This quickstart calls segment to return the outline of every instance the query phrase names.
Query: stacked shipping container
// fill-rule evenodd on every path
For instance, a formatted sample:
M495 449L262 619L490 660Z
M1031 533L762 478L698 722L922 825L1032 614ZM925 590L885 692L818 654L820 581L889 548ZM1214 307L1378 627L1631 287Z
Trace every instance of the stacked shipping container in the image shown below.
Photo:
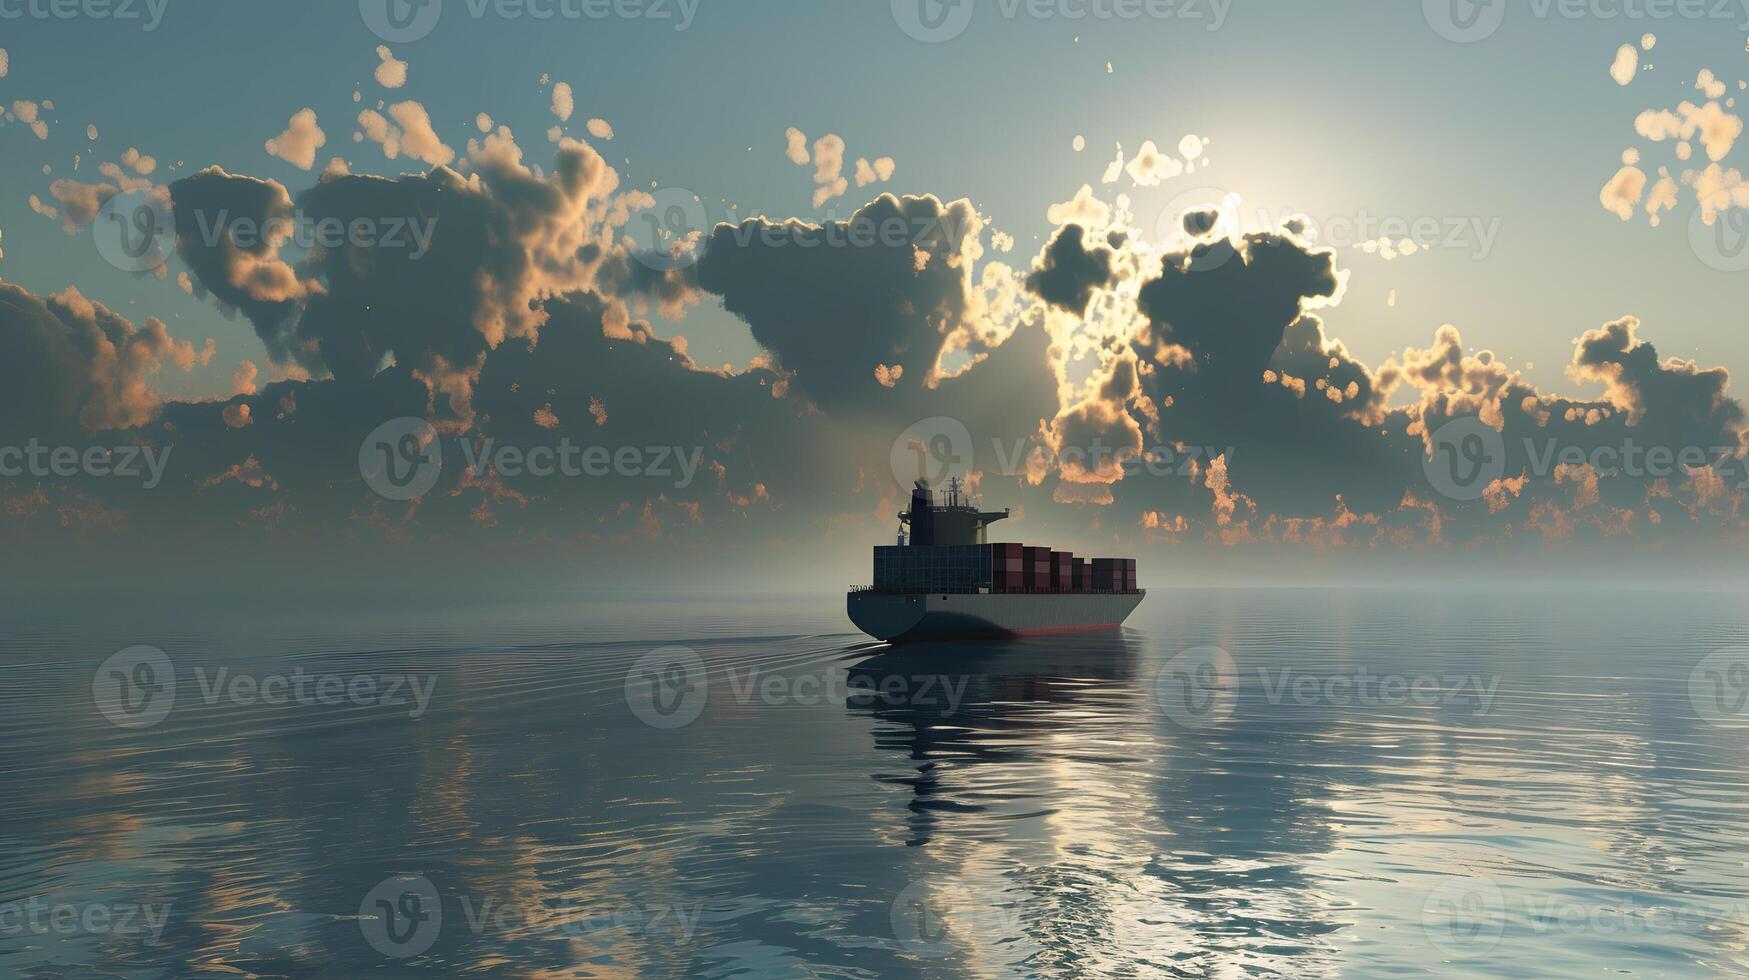
M1074 554L1018 544L1002 543L982 545L928 546L885 546L874 549L874 588L879 591L916 592L1073 593L1088 592L1138 592L1135 559L1077 559Z
M1024 573L1025 551L1023 544L988 544L991 553L992 575L991 590L995 592L1024 591Z

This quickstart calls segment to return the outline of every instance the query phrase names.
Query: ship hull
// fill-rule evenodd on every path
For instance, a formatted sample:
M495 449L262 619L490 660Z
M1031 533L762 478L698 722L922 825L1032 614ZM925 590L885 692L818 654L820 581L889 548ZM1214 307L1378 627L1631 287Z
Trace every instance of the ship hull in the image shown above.
M965 594L852 592L847 596L847 611L852 622L869 636L888 641L903 641L1053 633L1117 629L1145 597L1145 592L1121 593L1028 594L983 593Z

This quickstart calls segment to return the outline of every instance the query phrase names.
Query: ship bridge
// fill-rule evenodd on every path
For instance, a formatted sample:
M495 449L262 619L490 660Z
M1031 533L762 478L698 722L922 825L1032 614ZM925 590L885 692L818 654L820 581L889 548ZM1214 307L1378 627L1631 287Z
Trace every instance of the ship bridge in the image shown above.
M1009 511L983 512L975 508L957 476L951 479L941 503L937 503L933 492L921 479L915 483L909 510L899 515L899 520L908 532L909 546L954 546L987 544L987 526L1010 516Z

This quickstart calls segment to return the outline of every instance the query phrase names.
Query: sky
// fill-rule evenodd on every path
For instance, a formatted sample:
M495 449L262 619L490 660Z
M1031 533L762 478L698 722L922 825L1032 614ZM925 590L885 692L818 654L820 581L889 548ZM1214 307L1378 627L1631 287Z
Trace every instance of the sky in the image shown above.
M1612 473L1594 452L1632 440L1740 451L1741 423L1722 373L1747 371L1749 193L1735 174L1749 56L1749 2L1605 0L1516 4L1068 0L834 2L369 0L328 4L0 0L0 269L28 351L64 332L72 352L40 355L78 379L63 392L46 366L16 367L8 444L159 444L198 464L141 505L101 481L29 471L13 481L12 533L31 541L116 535L129 541L219 529L254 548L309 547L309 534L244 529L272 511L354 542L376 521L426 546L452 533L433 507L370 495L354 461L360 437L402 405L454 444L572 433L647 449L656 431L725 469L708 494L607 478L551 493L438 484L472 534L489 519L506 554L530 540L578 543L640 566L828 540L832 568L889 535L889 445L927 418L964 422L975 443L1019 439L1051 458L1033 465L970 464L987 504L1024 509L1027 530L1090 547L1314 545L1349 519L1392 531L1337 544L1368 554L1579 538L1606 550L1672 531L1654 500L1681 500L1687 473ZM373 249L203 248L196 216L233 218L282 195L285 213L338 213L433 233L431 256L371 265ZM1356 434L1437 454L1433 424L1474 416L1512 451L1492 496L1442 495L1407 449L1386 464L1341 447ZM937 221L925 268L903 269L913 249L837 249L829 256L748 245L720 228L792 229L880 214ZM1361 382L1333 421L1186 382L1323 388L1269 351L1307 315L1318 319L1304 357ZM1208 449L1172 492L1064 463L1071 432L1152 446L1186 440ZM145 271L115 257L115 210L142 200L176 227L175 247ZM700 377L657 377L617 399L584 390L643 377L611 362L616 341ZM1604 475L1603 490L1536 457L1502 404ZM336 472L298 477L263 430L290 419ZM1742 522L1706 485L1682 525L1706 541ZM605 340L564 353L543 341L559 306ZM1252 320L1264 341L1243 372L1213 369ZM204 483L235 467L251 497L215 509ZM325 439L283 401L313 405L343 389ZM690 244L656 262L647 229L654 214ZM550 381L522 428L500 432L538 374ZM1281 236L1295 262L1259 261L1244 235ZM109 333L119 367L75 340L81 329ZM1209 205L1220 212L1207 234L1191 234L1180 216ZM1554 398L1584 432L1535 423ZM1297 453L1344 476L1305 478ZM1157 271L1180 253L1187 289ZM1263 298L1298 289L1284 314Z

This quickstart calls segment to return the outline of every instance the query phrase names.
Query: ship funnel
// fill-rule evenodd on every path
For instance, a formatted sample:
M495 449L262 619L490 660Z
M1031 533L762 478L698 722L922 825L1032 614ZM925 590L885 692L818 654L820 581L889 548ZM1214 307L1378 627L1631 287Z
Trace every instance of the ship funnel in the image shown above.
M919 479L914 486L907 523L910 529L910 542L912 546L929 546L935 544L933 502L932 493L924 482Z

